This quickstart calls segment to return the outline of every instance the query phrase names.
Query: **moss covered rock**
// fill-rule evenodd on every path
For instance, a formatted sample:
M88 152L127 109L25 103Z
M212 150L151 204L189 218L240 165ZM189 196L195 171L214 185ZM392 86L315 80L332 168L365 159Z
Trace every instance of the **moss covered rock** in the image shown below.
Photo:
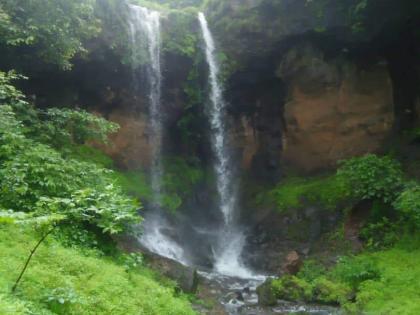
M257 288L258 302L260 305L267 306L271 306L276 305L277 301L276 293L274 289L274 282L272 279L268 279L268 280L258 287Z
M274 292L276 297L280 299L288 300L293 301L311 301L313 296L313 289L311 284L304 280L294 276L288 275L276 280L273 280L272 285L272 289Z

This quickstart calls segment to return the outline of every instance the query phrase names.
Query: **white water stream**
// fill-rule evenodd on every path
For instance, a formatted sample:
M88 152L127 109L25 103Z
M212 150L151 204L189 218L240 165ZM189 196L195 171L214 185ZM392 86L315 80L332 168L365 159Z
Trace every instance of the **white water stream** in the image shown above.
M146 77L148 84L149 92L148 96L149 100L149 106L150 142L153 146L151 155L152 163L150 172L151 184L153 195L153 201L152 203L153 211L146 214L143 226L143 232L140 242L151 251L165 257L170 258L185 263L183 248L169 237L165 233L170 227L164 215L160 209L159 210L162 197L162 177L163 173L162 158L163 121L162 117L161 98L162 83L161 62L160 14L156 11L133 5L129 5L129 27L132 51L133 79L134 77L135 90L139 89L139 82L136 78L137 65L141 57L146 58Z
M154 201L152 205L153 211L146 213L143 234L140 241L149 250L158 254L187 264L183 246L172 239L170 235L173 230L159 206L162 196L162 177L163 173L162 160L162 149L163 125L161 102L162 79L161 66L160 16L158 12L134 5L129 5L129 28L132 48L133 78L136 78L138 58L145 58L146 78L148 83L149 95L150 143L154 144L152 149L151 184L154 197ZM211 127L211 142L215 158L214 165L216 176L216 182L219 199L218 207L223 219L223 223L217 233L217 241L214 247L215 267L215 272L229 276L243 278L253 278L252 272L245 267L241 259L241 255L245 242L245 235L239 227L235 216L237 203L237 184L234 180L231 155L227 141L227 134L225 104L223 97L223 88L219 80L220 70L216 55L215 44L204 14L200 13L199 19L205 44L205 53L209 69L210 100L209 101L208 116ZM134 84L138 85L139 80L134 79Z
M209 69L210 101L210 106L208 112L211 128L211 138L212 148L215 156L214 169L216 174L217 188L219 199L219 207L223 217L223 226L219 234L219 239L215 253L216 260L215 267L216 272L226 275L243 278L252 278L253 276L250 270L245 267L241 259L241 255L245 242L245 234L238 228L235 215L237 203L237 186L233 177L233 165L227 141L226 110L226 105L223 95L223 87L220 81L220 67L217 59L215 43L204 14L200 12L198 16L205 45L205 54Z
M134 66L142 53L141 49L146 48L148 61L147 66L147 78L149 85L149 114L150 130L151 138L149 142L153 144L152 153L151 178L151 184L156 203L159 202L161 191L162 166L161 155L163 130L161 112L162 114L161 103L162 75L161 72L161 60L160 16L159 12L133 5L129 5L130 12L129 16L130 18L129 22L132 50L132 62ZM145 47L143 41L146 41L147 46Z

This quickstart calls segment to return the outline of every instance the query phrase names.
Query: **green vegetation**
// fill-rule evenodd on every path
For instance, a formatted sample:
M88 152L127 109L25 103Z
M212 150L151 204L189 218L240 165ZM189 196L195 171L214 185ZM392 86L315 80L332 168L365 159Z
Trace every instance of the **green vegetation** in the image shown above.
M346 199L347 188L341 180L335 176L325 176L327 177L305 178L288 178L279 183L275 188L266 193L262 193L257 196L258 202L261 204L273 204L278 211L284 211L301 208L306 204L317 204L328 209L334 210L340 203Z
M22 93L13 85L13 81L22 78L13 72L7 73L0 72L0 250L2 254L0 258L0 314L11 314L157 314L194 314L187 300L175 289L175 285L156 277L142 265L141 255L133 253L129 255L120 253L111 237L115 234L132 232L130 227L142 221L138 211L141 206L137 200L129 196L127 186L132 187L132 182L119 186L118 174L111 170L112 162L100 152L87 146L88 140L107 142L107 135L117 130L118 126L103 119L83 111L67 109L54 109L40 110L28 103ZM185 194L199 177L199 173L192 171L177 160L170 165L177 165L173 172L181 171L182 176L168 179L168 187L182 186Z
M320 267L311 262L303 267L303 271L296 276L285 276L277 280L272 280L271 289L276 298L297 301L313 302L340 305L350 314L360 314L361 312L371 314L417 314L420 309L420 305L414 302L419 299L419 284L418 280L420 269L417 262L420 257L420 249L418 241L407 239L391 249L377 252L366 253L353 257L342 257L335 267L328 270L324 267ZM307 276L308 271L313 269L317 270L315 274L311 271L311 277Z
M336 209L342 202L358 202L362 200L375 200L383 202L385 204L392 204L400 193L404 184L404 178L401 165L395 160L389 157L379 157L375 155L369 154L364 156L355 158L340 162L339 167L336 174L322 177L302 178L297 177L287 178L282 181L273 189L268 192L262 193L257 197L258 201L263 204L273 204L278 211L282 211L301 208L306 204L317 205L329 209ZM415 190L416 192L416 188L412 188L407 191Z
M296 209L305 205L302 201L307 200L309 204L328 204L325 200L337 205L343 198L352 204L365 200L371 201L372 205L368 220L360 233L360 237L365 243L366 250L358 255L341 256L335 265L324 266L318 259L307 260L297 276L286 275L270 283L271 294L276 298L280 299L341 305L350 314L418 314L420 305L412 302L418 300L419 284L416 280L419 276L418 260L420 255L419 230L419 211L420 197L418 183L407 178L402 171L402 166L395 160L387 156L381 157L369 154L341 162L336 175L321 179L317 178L309 180L297 179L287 180L270 192L274 199L279 210L290 208Z
M34 56L47 63L51 63L65 69L69 69L71 66L70 60L78 53L82 53L86 52L83 41L94 36L100 32L100 23L94 16L94 0L77 0L73 1L61 0L42 0L28 1L2 0L0 4L0 44L7 46L12 53L22 47L29 47L30 54L25 54L24 58L29 58Z
M161 279L139 264L139 260L134 256L120 254L114 257L103 257L96 251L65 248L53 238L49 238L37 251L29 268L15 294L11 294L10 290L27 256L29 251L38 240L37 235L30 227L7 225L0 224L0 275L0 314L34 314L41 315L64 314L68 315L91 314L117 315L134 314L160 315L165 314L184 315L195 314L184 296L178 294L173 284L167 281L163 284Z
M172 212L179 209L187 198L191 197L198 184L202 183L205 178L205 172L199 163L193 159L188 159L181 157L174 156L163 159L163 164L165 171L163 178L162 184L163 194L159 204L164 208ZM130 171L114 171L113 177L119 185L123 188L124 192L141 200L151 202L152 200L152 192L143 170L132 170Z
M352 188L348 190L351 197L360 200L367 200L371 199L380 200L386 203L392 202L400 191L403 180L403 174L400 163L389 157L380 157L369 154L368 155L342 162L336 176L347 182L347 186Z

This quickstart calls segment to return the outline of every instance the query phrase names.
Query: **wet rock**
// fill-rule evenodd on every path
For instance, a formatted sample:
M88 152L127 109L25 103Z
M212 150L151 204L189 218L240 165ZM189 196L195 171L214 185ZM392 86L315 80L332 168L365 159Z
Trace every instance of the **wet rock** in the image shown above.
M304 247L301 251L303 255L307 256L310 252L310 248L308 247L305 248Z
M286 257L285 263L283 264L282 268L282 272L285 273L293 275L297 274L301 268L303 264L303 262L297 251L291 251Z
M149 251L141 245L135 237L127 235L115 237L115 241L117 242L119 248L126 252L140 252L144 255L145 260L150 266L161 274L175 281L181 290L188 293L195 293L197 290L199 282L199 277L196 269L191 267L186 266L176 261L158 255Z
M197 290L199 282L199 278L196 269L194 268L183 265L173 260L156 255L154 254L148 253L145 254L147 262L155 269L165 276L173 280L177 283L179 288L183 291L189 293L195 293Z
M269 279L268 280L258 287L256 291L258 296L258 303L263 306L273 306L277 304L277 299L275 294L272 288L272 281L273 280Z

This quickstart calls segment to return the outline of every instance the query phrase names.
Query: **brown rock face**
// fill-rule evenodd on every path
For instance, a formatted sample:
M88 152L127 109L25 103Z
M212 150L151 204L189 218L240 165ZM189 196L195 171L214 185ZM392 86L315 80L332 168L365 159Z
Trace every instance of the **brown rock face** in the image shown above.
M297 274L300 270L303 264L302 260L298 253L295 251L291 251L287 256L282 268L282 272L285 273L293 275Z
M289 100L285 105L284 113L285 121L284 148L282 159L288 164L307 172L333 167L338 160L370 152L378 151L391 129L394 117L393 110L393 92L390 78L386 65L377 65L367 69L360 69L353 65L324 61L322 55L308 49L298 53L294 52L280 67L279 73L290 82Z
M152 145L149 141L148 126L148 118L143 114L135 114L117 110L110 114L107 118L111 121L118 123L120 127L119 131L115 134L110 136L110 145L106 146L101 146L101 149L112 158L121 167L129 169L146 168L150 165L151 161Z
M230 136L231 145L240 151L241 161L241 165L243 169L249 170L251 166L254 157L259 149L259 141L258 141L255 129L247 118L243 117L236 122L233 132Z

